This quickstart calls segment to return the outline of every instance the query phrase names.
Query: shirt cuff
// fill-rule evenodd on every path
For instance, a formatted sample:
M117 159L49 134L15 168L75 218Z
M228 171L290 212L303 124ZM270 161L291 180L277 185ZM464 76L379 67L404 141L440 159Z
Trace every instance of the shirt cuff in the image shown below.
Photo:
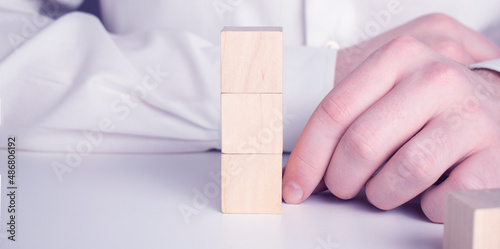
M472 64L467 67L470 69L489 69L500 73L500 59L496 59L494 60L486 61Z
M295 144L300 134L304 128L309 118L319 103L333 87L336 62L337 51L332 49L324 48L296 47L284 49L284 69L283 100L284 152L290 152Z

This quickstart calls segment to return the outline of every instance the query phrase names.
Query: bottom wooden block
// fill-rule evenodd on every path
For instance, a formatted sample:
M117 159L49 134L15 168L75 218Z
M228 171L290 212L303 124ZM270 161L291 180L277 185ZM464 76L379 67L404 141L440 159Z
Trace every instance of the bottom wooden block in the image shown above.
M221 163L222 177L221 186L221 207L223 213L268 213L270 214L281 213L282 193L281 194L282 182L282 154L222 154Z
M451 192L446 196L446 201L444 226L444 242L443 240L444 249L500 249L500 189L491 189L489 190L471 190Z

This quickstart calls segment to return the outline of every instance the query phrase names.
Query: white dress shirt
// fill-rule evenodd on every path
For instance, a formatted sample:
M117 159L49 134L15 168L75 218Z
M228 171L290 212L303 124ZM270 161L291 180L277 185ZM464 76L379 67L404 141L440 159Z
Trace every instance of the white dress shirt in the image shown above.
M355 44L424 14L442 12L448 14L500 44L500 1L492 0L477 1L461 0L432 1L364 0L186 0L182 1L164 0L101 0L102 21L91 15L72 11L80 4L80 0L48 1L22 0L0 0L0 84L1 112L0 139L13 135L19 137L19 149L42 151L66 151L70 153L88 154L93 151L126 153L130 152L151 153L200 151L220 148L220 48L220 30L225 26L284 26L284 150L290 151L313 110L325 95L332 89L337 50Z

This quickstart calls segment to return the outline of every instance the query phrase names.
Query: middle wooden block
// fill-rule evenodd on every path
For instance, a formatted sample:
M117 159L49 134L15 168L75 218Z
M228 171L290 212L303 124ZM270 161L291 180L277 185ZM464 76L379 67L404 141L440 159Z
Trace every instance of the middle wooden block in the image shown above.
M282 102L282 94L221 94L221 134L222 140L221 149L222 153L243 154L265 153L266 154L282 154L283 142Z
M221 93L282 93L283 61L283 36L281 27L225 27L221 33Z

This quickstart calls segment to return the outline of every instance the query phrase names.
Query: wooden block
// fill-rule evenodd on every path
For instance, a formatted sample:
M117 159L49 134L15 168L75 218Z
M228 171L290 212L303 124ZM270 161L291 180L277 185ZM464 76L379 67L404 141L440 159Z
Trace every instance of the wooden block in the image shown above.
M281 205L282 201L281 190L282 185L281 181L282 173L282 154L271 155L265 154L243 155L222 154L221 162L222 164L222 174L221 205L223 213L261 213L272 214L281 213Z
M282 94L221 94L221 131L222 153L243 153L247 154L258 153L268 153L281 154L283 149L283 133L282 110Z
M500 189L491 189L489 190L471 190L451 192L446 195L444 238L443 244L445 249L500 249Z
M282 93L282 88L283 54L282 27L225 27L221 32L221 89L222 93Z

